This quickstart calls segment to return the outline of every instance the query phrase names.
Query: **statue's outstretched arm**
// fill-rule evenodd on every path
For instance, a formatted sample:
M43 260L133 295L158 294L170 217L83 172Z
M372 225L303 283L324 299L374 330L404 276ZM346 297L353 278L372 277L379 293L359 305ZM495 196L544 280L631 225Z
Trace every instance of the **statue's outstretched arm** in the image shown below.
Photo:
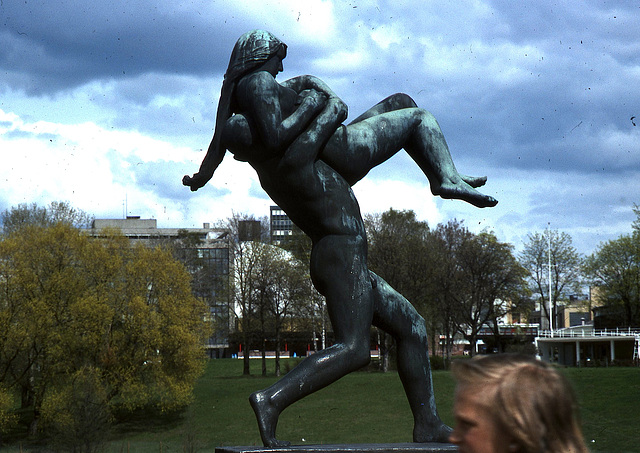
M190 187L191 191L195 191L204 186L211 178L213 174L222 161L224 157L226 150L223 146L218 146L216 143L216 138L215 135L210 144L207 152L198 172L192 176L185 175L182 181L183 185Z

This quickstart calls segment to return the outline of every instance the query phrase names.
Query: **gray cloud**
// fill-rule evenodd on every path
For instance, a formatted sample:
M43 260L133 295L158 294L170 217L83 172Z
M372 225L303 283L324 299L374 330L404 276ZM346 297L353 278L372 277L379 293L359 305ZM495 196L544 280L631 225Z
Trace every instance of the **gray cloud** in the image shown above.
M108 129L136 131L191 149L205 149L211 137L220 85L233 44L239 35L252 28L268 28L290 45L283 78L310 72L326 80L349 105L351 119L392 92L407 92L438 118L460 171L472 174L487 173L490 178L486 190L497 195L501 202L495 210L477 211L452 203L438 203L446 216L460 216L505 232L506 237L521 240L529 230L544 228L551 217L555 225L579 236L584 249L595 246L602 234L614 234L633 219L629 207L640 198L640 189L635 182L639 166L640 120L635 127L630 117L640 117L640 35L640 15L634 2L580 3L492 1L330 2L334 19L319 36L311 36L294 12L285 18L283 2L261 3L210 1L183 3L144 1L93 2L29 0L25 3L4 1L0 7L0 91L19 98L20 107L7 95L0 107L25 117L42 115L55 122L75 121L82 115ZM185 201L191 195L178 184L182 174L194 172L194 168L172 169L162 161L135 169L137 183L161 198ZM371 178L395 178L424 184L424 177L407 156L400 156L371 173ZM258 186L250 188L251 197L266 198Z
M95 79L124 79L148 72L160 72L202 75L223 71L228 52L220 41L235 41L237 34L242 33L236 21L219 21L199 14L160 6L154 1L128 2L124 1L104 2L49 2L45 0L31 0L27 2L4 2L1 10L5 29L0 35L0 66L11 72L10 82L15 82L20 75L22 88L32 93L44 93L77 86ZM220 12L224 18L224 7Z

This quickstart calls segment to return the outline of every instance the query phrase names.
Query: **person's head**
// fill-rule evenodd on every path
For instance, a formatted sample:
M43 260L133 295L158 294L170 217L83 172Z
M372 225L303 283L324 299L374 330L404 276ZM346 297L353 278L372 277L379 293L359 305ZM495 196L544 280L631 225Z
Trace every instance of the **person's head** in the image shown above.
M464 453L490 452L495 453L551 453L570 452L583 453L588 451L583 439L577 412L577 405L571 386L563 376L548 365L529 356L508 354L475 357L470 360L460 360L453 363L453 370L457 383L454 411L456 425L450 439Z
M270 32L262 30L253 30L242 35L237 41L232 52L227 70L225 74L218 105L214 135L210 149L213 155L220 155L225 153L221 143L222 131L226 122L231 116L234 110L234 103L233 98L236 85L242 77L261 68L270 72L274 77L282 68L282 61L286 56L287 46Z
M225 81L233 81L263 66L268 63L275 67L275 74L272 71L272 75L278 74L277 71L282 70L282 61L286 56L287 46L270 32L262 30L253 30L242 35L238 40L235 45L231 55L229 65L225 77Z

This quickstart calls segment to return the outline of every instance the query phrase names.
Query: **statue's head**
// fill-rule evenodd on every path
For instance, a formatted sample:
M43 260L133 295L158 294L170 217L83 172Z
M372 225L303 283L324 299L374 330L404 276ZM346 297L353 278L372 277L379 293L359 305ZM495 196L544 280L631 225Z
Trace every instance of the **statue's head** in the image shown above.
M271 57L278 56L285 59L287 46L272 34L263 30L253 30L242 35L236 43L232 52L227 70L224 77L216 118L216 126L212 146L216 153L223 153L221 143L222 131L227 120L232 115L234 106L233 95L236 84L240 78L264 65Z
M253 30L242 35L236 43L232 52L228 68L225 76L225 80L232 81L259 67L272 57L279 54L282 59L286 54L286 50L287 46L280 40L268 31L260 30Z

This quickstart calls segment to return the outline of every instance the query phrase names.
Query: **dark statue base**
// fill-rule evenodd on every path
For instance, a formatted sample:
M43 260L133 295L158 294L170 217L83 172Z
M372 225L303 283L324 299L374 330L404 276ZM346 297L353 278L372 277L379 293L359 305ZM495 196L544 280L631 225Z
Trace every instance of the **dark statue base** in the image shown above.
M214 451L217 453L339 453L343 452L354 453L433 453L457 451L457 447L452 444L438 443L385 443L381 444L342 444L320 445L299 445L277 448L270 448L255 446L219 447Z

